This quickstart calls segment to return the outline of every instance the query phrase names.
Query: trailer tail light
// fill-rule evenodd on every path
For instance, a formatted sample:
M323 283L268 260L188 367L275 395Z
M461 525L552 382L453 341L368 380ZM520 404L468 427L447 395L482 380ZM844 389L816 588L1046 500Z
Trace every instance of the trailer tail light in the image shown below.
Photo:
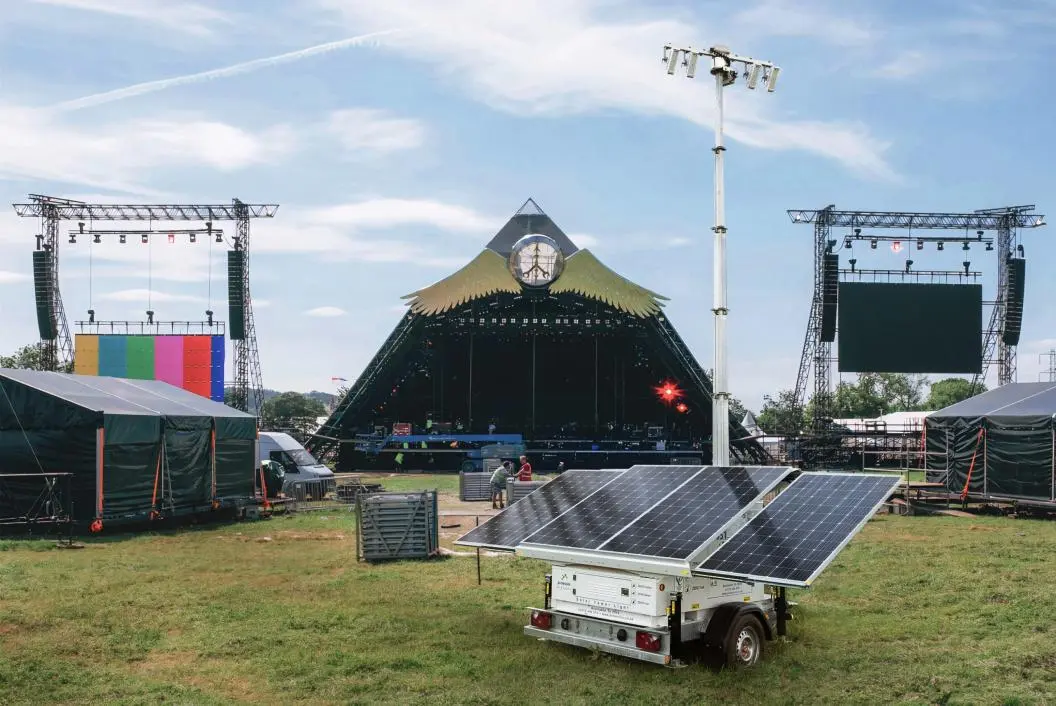
M539 629L548 630L552 627L552 615L546 611L532 610L530 621L532 626Z
M661 640L660 636L654 633L640 631L636 633L636 647L641 650L653 652L659 652L661 645Z

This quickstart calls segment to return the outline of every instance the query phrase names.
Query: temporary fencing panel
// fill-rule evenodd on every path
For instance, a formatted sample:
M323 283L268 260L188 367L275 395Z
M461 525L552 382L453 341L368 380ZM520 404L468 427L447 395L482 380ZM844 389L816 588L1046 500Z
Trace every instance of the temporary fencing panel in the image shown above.
M417 493L380 493L358 496L356 504L357 528L357 558L370 562L397 559L425 559L439 552L439 535L436 490Z
M486 501L491 499L490 482L491 474L486 472L461 472L459 482L460 499L463 501Z

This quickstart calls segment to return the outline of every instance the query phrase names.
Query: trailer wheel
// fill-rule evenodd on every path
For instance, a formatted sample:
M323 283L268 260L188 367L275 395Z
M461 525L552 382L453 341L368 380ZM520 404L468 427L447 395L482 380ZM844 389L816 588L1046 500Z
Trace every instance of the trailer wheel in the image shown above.
M762 626L756 616L748 614L744 614L735 619L733 623L724 647L724 653L726 665L731 668L742 669L751 667L759 662L763 654L764 636Z
M461 471L464 473L471 473L477 471L475 464L469 460L464 460L461 465Z

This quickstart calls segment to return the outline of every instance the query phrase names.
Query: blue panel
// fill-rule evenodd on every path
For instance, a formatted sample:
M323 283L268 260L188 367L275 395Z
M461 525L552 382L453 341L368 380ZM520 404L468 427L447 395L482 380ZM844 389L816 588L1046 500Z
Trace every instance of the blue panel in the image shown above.
M210 399L217 402L223 402L224 398L225 336L212 336L211 345L210 386Z
M120 335L99 335L99 364L98 375L102 376L123 378L127 377L127 345L126 336Z
M212 336L211 347L211 365L214 367L223 367L225 358L225 340L224 336Z

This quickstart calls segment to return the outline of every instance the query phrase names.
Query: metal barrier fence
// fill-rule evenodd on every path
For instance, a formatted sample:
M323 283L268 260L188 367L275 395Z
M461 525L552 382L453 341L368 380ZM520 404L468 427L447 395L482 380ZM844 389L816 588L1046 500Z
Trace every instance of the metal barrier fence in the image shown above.
M546 480L518 481L510 477L507 481L507 504L512 505L525 497L538 488L546 484Z
M485 472L461 472L459 480L459 492L460 500L465 501L486 501L491 499L490 478L492 474Z
M283 492L286 498L286 508L291 511L305 511L323 509L329 509L348 504L342 502L335 494L335 481L331 479L323 479L319 480L308 480L288 482L284 485Z
M397 559L423 559L436 555L439 550L439 538L437 492L433 490L419 493L378 493L358 496L355 507L357 524L357 561L361 559L370 562Z

